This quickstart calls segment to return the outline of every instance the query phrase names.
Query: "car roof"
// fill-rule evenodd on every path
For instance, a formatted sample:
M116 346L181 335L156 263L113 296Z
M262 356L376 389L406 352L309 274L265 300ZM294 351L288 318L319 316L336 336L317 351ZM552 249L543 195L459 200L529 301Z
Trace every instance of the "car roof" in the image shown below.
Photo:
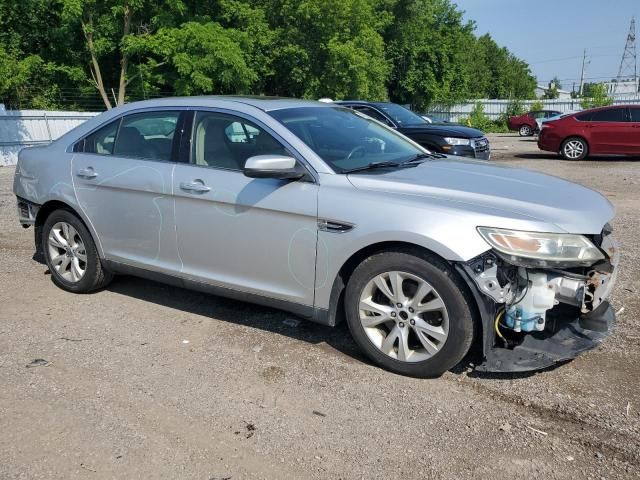
M154 99L129 103L125 105L131 108L163 106L161 107L182 106L203 106L216 107L219 102L234 102L252 106L266 112L276 110L289 108L312 107L330 107L332 103L326 103L310 100L303 100L291 98L263 96L248 96L222 95L220 96L205 96L171 97Z
M396 105L392 102L376 102L360 100L342 100L340 101L334 101L333 103L340 105L341 104L350 104L371 105L375 106L390 105Z

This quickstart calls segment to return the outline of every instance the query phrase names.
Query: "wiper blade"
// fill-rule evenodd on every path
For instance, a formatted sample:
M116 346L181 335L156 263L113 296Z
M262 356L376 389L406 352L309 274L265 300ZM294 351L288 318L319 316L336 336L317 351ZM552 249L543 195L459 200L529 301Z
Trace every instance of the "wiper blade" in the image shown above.
M373 162L363 166L350 169L346 169L341 172L344 173L352 173L360 171L370 170L379 168L398 167L402 166L406 162L395 162L387 161L385 162Z

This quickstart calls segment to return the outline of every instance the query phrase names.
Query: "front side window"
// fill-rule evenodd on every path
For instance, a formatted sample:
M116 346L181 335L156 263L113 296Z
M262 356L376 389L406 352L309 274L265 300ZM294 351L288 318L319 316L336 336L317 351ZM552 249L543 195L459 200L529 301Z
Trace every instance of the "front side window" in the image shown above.
M279 155L290 155L284 147L267 132L263 129L249 121L235 116L214 112L197 112L194 122L191 158L191 162L197 165L241 171L247 159L252 156L272 154Z
M632 107L631 109L630 107L630 118L631 122L640 122L640 108L636 107Z
M349 109L335 107L305 107L276 110L269 113L312 149L319 156L336 171L340 172L364 166L373 162L399 162L408 160L425 152L405 137L361 114Z
M86 153L92 153L96 154L109 155L113 154L116 134L120 120L119 119L112 122L92 133L84 139L84 147L83 151Z
M115 144L114 154L121 156L166 161L170 161L171 157L173 141L180 112L175 111L150 112L128 115L123 118Z
M591 112L591 116L590 121L595 122L625 122L625 108L616 108L614 109L609 109Z

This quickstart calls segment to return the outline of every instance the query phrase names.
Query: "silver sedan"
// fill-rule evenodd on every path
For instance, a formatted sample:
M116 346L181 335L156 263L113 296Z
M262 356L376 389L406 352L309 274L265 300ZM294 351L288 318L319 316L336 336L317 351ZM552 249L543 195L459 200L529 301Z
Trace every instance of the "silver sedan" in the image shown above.
M20 154L14 184L21 224L34 227L36 256L48 264L54 283L66 290L80 293L105 288L116 274L130 274L284 309L313 321L333 326L345 318L352 336L371 361L394 372L421 377L438 376L461 361L475 343L480 370L519 371L545 367L594 347L609 333L615 320L606 298L616 274L617 251L608 222L615 216L611 204L597 192L557 178L492 164L434 154L372 118L332 104L287 99L223 97L169 98L129 104L99 115L47 146L25 149Z

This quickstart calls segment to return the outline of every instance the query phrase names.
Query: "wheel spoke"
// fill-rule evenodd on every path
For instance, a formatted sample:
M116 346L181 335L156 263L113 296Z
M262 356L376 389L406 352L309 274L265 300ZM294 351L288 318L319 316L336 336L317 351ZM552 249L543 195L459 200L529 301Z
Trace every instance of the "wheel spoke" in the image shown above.
M63 249L68 246L66 239L62 236L60 230L56 229L52 229L49 238L49 244L54 247Z
M384 353L388 355L392 353L395 343L396 339L400 336L400 329L398 326L394 326L393 328L386 337L380 346L380 350Z
M62 235L66 241L69 246L71 243L71 239L69 229L69 225L66 223L62 223Z
M418 305L414 308L416 312L421 313L433 311L441 311L444 307L444 303L441 298L438 297L433 299L422 305Z
M399 303L405 303L406 299L402 289L404 278L400 272L394 271L396 272L390 272L389 276L391 283L395 300Z
M78 250L76 252L76 257L81 261L85 263L87 262L87 257L84 248L78 248Z
M77 232L75 228L73 226L66 224L67 225L68 237L67 237L69 245L73 248L77 246L75 239Z
M421 301L432 291L432 287L426 282L421 282L415 294L408 305L415 309L419 308Z
M400 328L398 345L397 358L402 361L407 361L412 353L408 345L408 330L405 326L405 328Z
M417 330L416 335L418 339L426 351L431 355L433 355L438 352L438 347L425 335L423 331Z
M378 275L374 280L375 284L382 293L391 301L395 301L395 297L394 294L389 287L385 275Z
M417 333L425 334L439 342L444 342L448 336L443 327L441 326L436 326L432 325L420 318L416 318L414 328Z
M80 267L79 262L77 258L74 258L71 262L71 269L70 269L72 274L73 280L76 281L80 280L83 275L83 271Z

